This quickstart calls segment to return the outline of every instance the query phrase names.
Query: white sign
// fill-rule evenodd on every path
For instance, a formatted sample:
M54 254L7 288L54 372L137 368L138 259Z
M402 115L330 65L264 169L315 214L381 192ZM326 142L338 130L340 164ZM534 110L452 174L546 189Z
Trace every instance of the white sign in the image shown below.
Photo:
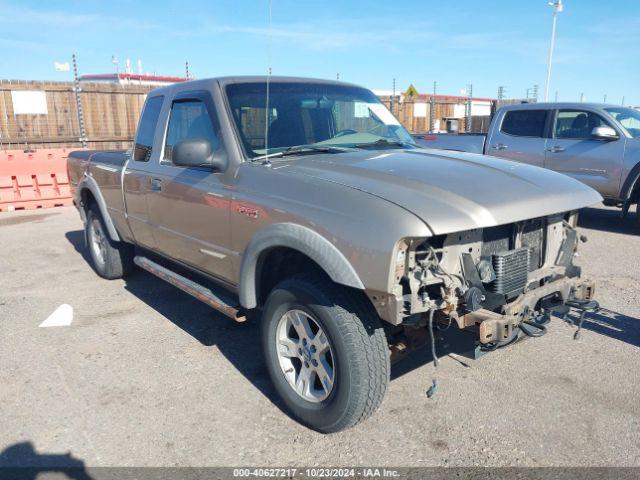
M368 106L372 113L386 125L400 125L399 121L395 118L383 104L375 103L369 103Z
M43 91L11 91L13 110L15 115L24 114L48 114L46 98L46 93Z
M56 62L54 62L54 67L56 71L67 72L69 72L70 68L70 66L68 62L64 63Z
M487 104L473 103L472 106L471 110L471 114L474 116L490 116L491 114L491 105Z
M425 103L415 103L414 106L413 113L413 117L416 118L426 118L427 116L427 104Z
M452 118L455 118L460 119L465 117L466 111L466 106L463 104L455 104L454 106L454 110Z
M363 102L355 102L354 105L354 114L355 118L368 118L370 115L368 104Z

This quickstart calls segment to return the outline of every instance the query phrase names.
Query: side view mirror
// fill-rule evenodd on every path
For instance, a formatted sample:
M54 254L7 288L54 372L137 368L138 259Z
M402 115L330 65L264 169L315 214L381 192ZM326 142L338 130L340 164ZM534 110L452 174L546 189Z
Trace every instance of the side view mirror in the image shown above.
M591 136L593 139L609 141L618 139L619 137L617 133L612 127L605 126L594 127L591 133Z
M210 141L200 138L194 139L186 139L179 141L172 147L171 156L172 161L176 166L191 167L209 167L216 171L223 171L226 167L226 163L214 156Z

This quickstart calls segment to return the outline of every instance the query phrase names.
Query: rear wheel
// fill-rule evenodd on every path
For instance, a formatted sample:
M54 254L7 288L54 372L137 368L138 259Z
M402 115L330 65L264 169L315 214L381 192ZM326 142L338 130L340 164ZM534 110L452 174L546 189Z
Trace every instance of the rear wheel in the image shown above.
M87 221L85 227L85 234L93 268L99 276L108 279L124 278L133 268L133 263L134 249L132 245L122 242L114 242L109 236L104 221L100 212L95 204L90 206L87 213Z
M389 380L389 355L386 337L375 312L358 294L337 286L323 276L312 274L304 274L287 279L276 286L267 299L262 320L262 339L267 369L277 391L293 416L306 426L325 433L336 432L352 426L369 417L382 402Z

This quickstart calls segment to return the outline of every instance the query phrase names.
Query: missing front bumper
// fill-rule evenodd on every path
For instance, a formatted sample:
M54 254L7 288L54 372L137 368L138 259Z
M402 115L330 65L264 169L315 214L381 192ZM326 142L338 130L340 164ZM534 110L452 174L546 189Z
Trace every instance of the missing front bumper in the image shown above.
M461 329L478 330L478 338L481 344L490 344L506 342L513 338L519 325L524 321L528 321L535 316L537 312L543 311L548 312L557 311L565 314L568 309L567 302L575 299L580 300L592 300L595 290L595 285L593 281L566 277L537 288L526 293L513 302L505 306L505 312L502 314L483 309L468 313L459 317L458 325Z
M442 313L436 317L441 327L436 333L437 349L442 354L446 352L453 353L476 360L487 352L513 343L523 337L541 335L519 335L524 320L530 323L529 331L535 331L535 324L541 325L540 321L542 316L549 316L552 312L563 315L569 311L571 300L587 301L592 299L595 291L594 281L564 277L525 293L515 301L505 307L505 313L497 313L484 309L480 309L462 316L452 317ZM426 344L429 338L428 330L423 325L418 324L413 326L405 326L403 334L390 344L392 362L398 361L412 351Z

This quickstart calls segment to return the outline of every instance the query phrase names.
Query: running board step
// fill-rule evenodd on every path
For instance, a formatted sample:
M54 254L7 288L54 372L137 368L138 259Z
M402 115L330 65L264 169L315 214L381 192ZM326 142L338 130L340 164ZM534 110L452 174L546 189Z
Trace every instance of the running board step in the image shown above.
M242 322L246 321L246 316L241 311L240 305L220 294L216 295L210 289L166 268L144 256L134 256L134 263L141 268L164 280L229 317L238 322Z

